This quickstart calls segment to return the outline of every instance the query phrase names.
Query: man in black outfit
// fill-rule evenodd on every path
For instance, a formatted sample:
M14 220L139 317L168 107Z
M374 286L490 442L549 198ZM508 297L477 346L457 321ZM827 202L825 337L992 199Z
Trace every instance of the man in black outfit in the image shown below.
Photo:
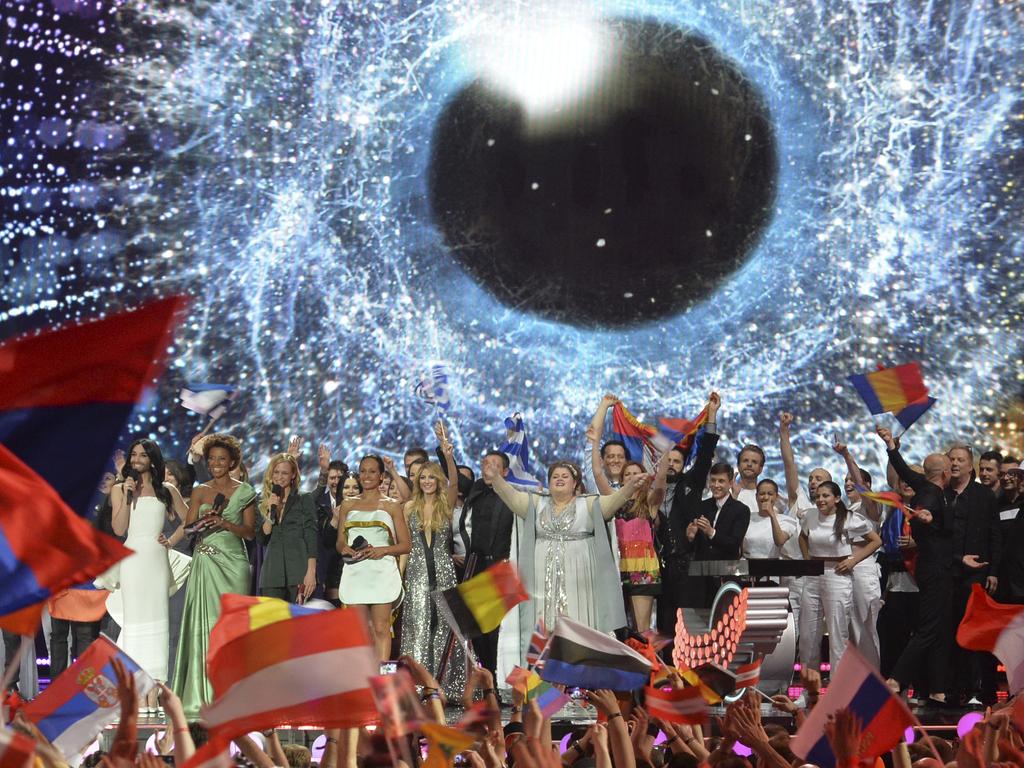
M338 600L333 593L337 589L341 565L340 555L336 550L337 529L331 526L334 510L341 504L341 491L340 484L342 477L348 473L348 466L344 461L327 459L326 473L322 478L325 484L317 486L313 494L317 517L318 546L317 551L317 590L313 597L325 598L328 590L332 591L331 600Z
M900 478L915 491L909 506L916 511L910 522L912 536L917 548L915 576L920 592L918 620L914 633L901 654L888 681L891 686L902 690L915 681L925 679L931 703L945 704L949 655L953 639L950 622L953 587L953 542L951 512L947 507L945 494L950 478L950 459L942 454L931 454L923 462L924 474L914 471L906 464L889 429L879 426L876 431L886 446L890 464Z
M499 451L489 451L482 460L482 477L474 482L465 499L459 527L467 555L467 569L470 556L475 555L474 576L497 562L508 559L510 553L511 539L515 518L514 512L499 498L485 478L493 471L505 477L509 470L509 460L507 455ZM473 648L482 666L495 675L497 666L498 629L474 639Z
M735 473L731 465L720 462L711 466L707 484L712 497L697 504L686 517L674 516L673 523L678 530L682 527L683 535L677 537L682 544L685 552L690 552L692 561L727 560L738 560L741 556L742 543L750 521L750 510L745 504L733 498L730 493ZM700 608L711 608L720 578L716 577L698 577L688 579L688 594L684 595L684 605Z
M657 541L660 557L662 590L657 599L657 627L660 634L670 637L674 636L677 622L677 609L685 604L688 567L691 551L683 545L683 533L687 524L681 524L677 530L670 520L688 521L696 517L696 508L701 502L702 491L706 487L708 475L720 436L717 432L717 414L722 400L716 391L709 396L707 407L708 415L693 464L689 469L683 472L685 457L678 448L671 449L666 460L670 462L667 479L666 502L662 507L662 519L657 528Z
M1019 513L1024 504L1024 469L1008 469L1001 480L1001 493L998 498L997 503L1000 530L1003 540L1003 554L996 597L1001 602L1017 604L1024 604L1024 516Z
M996 594L1001 557L1001 538L996 507L996 497L990 489L973 479L973 453L970 447L957 445L947 451L951 472L949 486L946 491L946 503L951 512L953 531L952 567L954 578L954 594L950 630L954 638L958 626L963 617L973 584L981 584L989 594ZM994 704L996 700L995 659L990 654L965 650L954 644L950 668L956 672L950 681L949 700L955 704L961 699L980 695L981 703Z

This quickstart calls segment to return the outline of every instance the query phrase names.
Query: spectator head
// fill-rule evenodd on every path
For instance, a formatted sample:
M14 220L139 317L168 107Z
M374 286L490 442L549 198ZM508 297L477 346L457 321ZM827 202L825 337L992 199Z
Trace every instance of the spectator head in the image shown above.
M808 493L812 499L817 489L822 483L832 481L832 476L826 469L818 467L811 471L808 476Z
M855 480L852 475L847 474L844 480L844 489L848 496L856 491L856 485L860 485L870 490L872 485L872 476L868 471L858 467L860 475L859 480Z
M491 450L486 453L481 462L482 472L485 477L490 470L499 474L503 477L507 476L510 465L508 455L503 452L495 450ZM485 484L490 485L490 483L485 479Z
M737 456L737 462L740 479L743 483L753 484L764 468L766 458L765 453L761 447L754 444L747 444L742 447Z
M931 454L925 458L923 465L924 473L927 479L940 487L945 488L949 483L951 476L951 463L949 458L944 454Z
M617 439L607 441L603 444L600 453L606 474L608 475L609 479L620 480L626 462L630 458L625 443Z
M241 447L239 441L231 435L219 433L208 436L203 444L203 457L212 476L217 477L237 469L241 464Z
M734 478L734 471L732 466L725 462L717 462L710 467L707 484L712 495L716 500L720 500L729 494Z
M970 476L973 470L973 451L970 446L963 444L957 444L950 448L946 454L950 462L950 473L951 479L955 482L965 482Z
M191 465L176 459L167 459L165 465L166 472L165 481L174 485L182 497L186 499L190 497L193 485L195 484L195 470Z
M297 460L290 454L282 453L274 456L270 461L264 475L262 487L262 495L259 507L262 514L269 515L270 497L273 493L274 485L279 486L283 489L290 489L290 493L294 494L298 489L301 480Z
M429 459L429 453L423 448L418 447L407 450L403 458L406 476L411 478L413 470L412 465L417 462L427 462Z
M207 743L209 739L209 734L207 728L197 721L188 723L188 728L194 744L197 749Z
M1004 490L1011 490L1015 485L1006 483L1006 474L1009 469L1015 469L1020 467L1020 460L1013 456L1003 456L1000 465L999 474L1000 482Z
M561 460L550 464L548 471L548 489L553 493L570 489L574 495L584 492L581 470L578 465L571 461Z
M756 490L756 496L759 513L763 516L767 516L770 510L774 509L779 499L779 488L777 484L774 480L767 478L763 478L757 483Z
M348 466L344 461L338 460L334 460L329 463L327 472L326 481L327 486L330 490L330 493L336 496L338 492L339 483L348 472Z
M669 451L665 460L668 464L667 476L671 479L675 479L683 473L685 467L686 457L682 451L677 447L673 447Z
M346 472L341 478L338 483L341 498L353 498L362 494L362 487L360 483L358 475L351 472Z
M385 466L383 460L379 455L373 454L369 454L361 458L359 464L359 480L364 491L378 489L381 484L381 480L385 475Z
M310 768L311 758L310 750L306 747L298 744L285 744L282 748L288 763L288 768Z
M979 456L977 473L979 482L994 491L998 491L1000 478L999 475L999 470L1003 460L1002 454L997 451L986 451Z

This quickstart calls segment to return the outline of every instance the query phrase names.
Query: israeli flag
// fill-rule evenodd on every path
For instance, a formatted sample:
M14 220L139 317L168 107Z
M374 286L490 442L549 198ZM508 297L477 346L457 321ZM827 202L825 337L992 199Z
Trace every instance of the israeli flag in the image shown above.
M534 490L542 485L534 474L530 463L529 448L524 421L520 412L516 412L512 416L505 419L504 424L508 432L506 441L499 449L508 456L510 464L509 472L506 479L510 484Z
M431 365L428 373L415 387L415 393L417 397L439 409L446 411L450 408L449 377L447 366L441 363Z
M208 416L214 420L219 419L225 413L237 394L235 387L223 384L203 383L191 383L182 389L179 395L182 404L186 409L196 413Z

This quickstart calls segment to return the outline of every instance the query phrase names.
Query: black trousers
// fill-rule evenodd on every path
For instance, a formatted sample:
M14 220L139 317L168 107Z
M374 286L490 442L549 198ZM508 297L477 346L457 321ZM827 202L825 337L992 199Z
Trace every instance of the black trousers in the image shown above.
M883 677L890 678L904 648L910 640L917 623L920 596L918 592L890 592L885 594L883 607L880 612L877 626L880 643L880 671ZM912 681L916 688L919 681Z
M944 693L948 688L948 669L950 649L953 642L950 619L953 593L953 573L947 562L922 569L919 564L916 575L920 591L917 623L912 636L900 655L891 675L904 688L917 681L923 681L930 694Z
M68 667L71 658L78 658L92 642L98 638L100 631L100 622L80 622L62 619L51 618L50 645L50 678L51 682ZM71 638L69 657L69 633Z
M4 643L4 671L11 664L20 649L22 638L18 635L5 629L1 631ZM14 669L13 676L8 684L8 688L12 690L17 690L20 677L20 662Z
M956 702L961 698L970 698L976 696L985 704L993 704L996 700L996 660L990 653L968 650L961 647L955 641L956 631L964 615L973 584L985 584L985 575L970 571L960 564L954 564L953 603L950 618L951 623L950 632L954 639L951 647L950 664L951 673L947 692L951 702Z

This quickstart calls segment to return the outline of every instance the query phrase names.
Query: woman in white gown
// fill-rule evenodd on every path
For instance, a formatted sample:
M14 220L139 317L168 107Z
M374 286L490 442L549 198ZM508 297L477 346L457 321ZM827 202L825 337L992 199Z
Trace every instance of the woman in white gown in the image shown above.
M118 645L156 681L167 682L169 648L169 593L174 582L168 552L161 540L165 519L171 514L184 521L188 510L177 488L165 481L165 464L159 448L152 440L138 439L131 445L128 452L130 469L125 471L125 480L111 489L113 531L119 535L127 535L125 545L135 553L119 563L114 578L121 591L110 599L120 599L121 627ZM157 689L153 688L149 702L139 702L145 713L155 712Z
M626 626L626 616L613 543L607 524L634 493L640 481L640 475L631 478L619 489L607 496L583 495L582 474L575 464L565 461L552 463L548 472L549 495L518 491L491 467L485 468L485 478L505 504L524 521L518 556L520 576L532 599L520 605L519 632L528 638L538 619L543 618L548 629L554 628L557 617L563 615L607 634Z

